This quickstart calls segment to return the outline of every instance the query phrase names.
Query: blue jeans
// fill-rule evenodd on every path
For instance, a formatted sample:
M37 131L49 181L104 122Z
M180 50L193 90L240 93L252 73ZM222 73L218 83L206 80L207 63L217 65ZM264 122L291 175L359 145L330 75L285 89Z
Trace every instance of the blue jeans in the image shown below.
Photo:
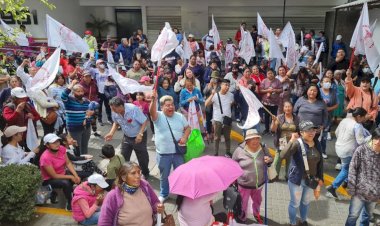
M96 212L91 216L91 217L84 220L80 222L79 223L79 224L84 225L96 225L98 224L99 214L100 216L100 211Z
M342 166L341 170L335 179L332 184L333 188L335 189L339 188L340 185L347 179L349 170L349 167L352 157L350 156L351 157L341 158L341 162Z
M173 154L167 154L163 155L156 153L156 158L160 172L160 196L163 197L167 197L169 194L169 187L168 176L169 176L172 165L173 165L173 169L175 169L179 166L184 163L184 160L183 155Z
M349 209L349 214L345 224L345 226L355 226L360 213L362 213L361 216L360 226L369 226L370 222L370 221L373 217L373 211L375 207L376 203L377 202L373 202L365 201L360 199L356 196L352 196Z
M303 178L300 186L297 185L289 181L288 180L288 185L290 193L290 200L288 210L290 224L295 225L297 224L297 217L296 219L297 211L298 206L300 210L300 212L301 221L304 222L306 221L308 213L310 201L312 200L313 194L313 189L310 188L305 185L305 182Z
M324 130L322 134L322 138L320 142L322 153L326 154L327 138L327 134L328 132Z

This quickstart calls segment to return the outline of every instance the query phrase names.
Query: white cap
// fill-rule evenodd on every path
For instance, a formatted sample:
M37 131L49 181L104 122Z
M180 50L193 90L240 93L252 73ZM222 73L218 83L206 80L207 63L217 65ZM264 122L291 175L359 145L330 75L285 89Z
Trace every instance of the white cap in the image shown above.
M56 141L61 139L61 138L57 136L57 135L53 133L50 133L46 135L45 136L43 139L43 141L45 145L49 143L54 143Z
M340 41L342 39L342 35L337 35L336 38L337 41Z
M18 98L23 98L27 97L27 95L24 89L20 87L16 87L12 89L11 92L11 96Z
M190 38L194 38L194 35L193 34L189 34L188 37Z
M105 180L103 176L99 174L95 174L97 173L94 174L89 177L88 178L88 183L92 184L96 184L100 187L104 189L108 187L109 185Z
M16 134L22 132L24 132L28 129L25 127L21 127L13 125L8 127L7 127L4 132L4 135L7 137L11 137Z

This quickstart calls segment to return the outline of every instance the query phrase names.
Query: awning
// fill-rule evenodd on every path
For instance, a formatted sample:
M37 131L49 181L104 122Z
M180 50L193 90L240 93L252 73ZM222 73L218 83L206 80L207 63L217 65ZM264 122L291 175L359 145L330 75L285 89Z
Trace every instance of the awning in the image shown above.
M380 4L380 0L358 0L356 1L340 5L333 8L334 9L346 8L359 5L364 4L366 1L367 3L374 2L379 2Z

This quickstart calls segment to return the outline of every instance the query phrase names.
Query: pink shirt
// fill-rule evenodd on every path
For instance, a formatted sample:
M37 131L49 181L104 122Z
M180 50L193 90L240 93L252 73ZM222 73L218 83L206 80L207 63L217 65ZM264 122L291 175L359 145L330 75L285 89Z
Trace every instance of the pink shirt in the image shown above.
M210 201L211 201L215 198L217 193L212 193L214 194L207 195L194 199L195 200L185 197L178 213L178 221L181 226L206 226L211 225L214 219L210 205Z
M133 102L133 104L140 108L141 111L146 115L150 114L149 113L149 106L148 102L144 101L140 102L136 100L136 101Z
M48 150L45 150L40 159L40 166L42 177L44 181L47 180L52 179L52 178L47 172L45 169L46 166L52 166L56 173L64 175L65 174L66 158L66 149L64 146L60 146L57 153L55 154Z

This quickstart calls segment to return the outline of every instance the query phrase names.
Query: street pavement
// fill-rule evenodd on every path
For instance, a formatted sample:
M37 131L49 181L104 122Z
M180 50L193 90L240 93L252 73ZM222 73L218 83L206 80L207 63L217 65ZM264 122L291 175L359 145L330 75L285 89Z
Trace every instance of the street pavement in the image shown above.
M339 226L343 225L348 214L349 200L347 196L340 196L339 200L332 199L325 196L325 190L324 188L322 194L319 200L313 200L310 205L308 221L309 225L320 226L328 225L333 226ZM289 224L288 219L288 204L290 199L288 187L284 179L284 167L282 167L279 182L272 183L268 184L267 201L267 207L268 225L276 226ZM36 214L36 218L27 224L21 225L36 226L54 226L63 225L67 226L78 224L69 216L69 213L61 210L59 215L41 213L45 211L39 210ZM150 177L149 182L153 187L157 194L159 193L159 171L156 163L154 142L151 141L151 131L148 127L148 151L150 160L149 165L152 177ZM105 161L100 158L102 145L106 143L104 139L95 137L92 134L89 145L89 154L93 155L95 161L101 165L105 165ZM324 165L326 173L334 177L339 173L333 169L337 158L334 149L334 140L328 142L327 149L327 153L329 157ZM165 203L165 208L168 213L173 213L177 222L177 215L175 203L175 195L170 195L170 197ZM122 131L117 131L112 141L108 142L114 146L119 153L122 137ZM215 213L224 211L222 204L222 195L221 192L214 201L214 207ZM59 198L59 203L54 205L50 204L45 205L45 207L59 208L63 209L65 201L62 194ZM273 147L273 135L263 135L263 141L268 147ZM103 126L98 126L98 131L103 137L110 130L111 125L107 124ZM214 155L214 150L213 143L206 144L205 155ZM263 201L261 207L261 214L263 217L265 212L264 207L265 200L263 189ZM232 141L231 146L233 150L238 146L237 141ZM224 154L224 145L222 142L220 154ZM248 223L254 223L252 215L250 215ZM38 129L39 134L43 134L40 125ZM242 132L234 125L234 129L239 133ZM131 160L136 161L136 157L133 153ZM13 226L18 224L8 224ZM4 223L0 225L9 225Z

